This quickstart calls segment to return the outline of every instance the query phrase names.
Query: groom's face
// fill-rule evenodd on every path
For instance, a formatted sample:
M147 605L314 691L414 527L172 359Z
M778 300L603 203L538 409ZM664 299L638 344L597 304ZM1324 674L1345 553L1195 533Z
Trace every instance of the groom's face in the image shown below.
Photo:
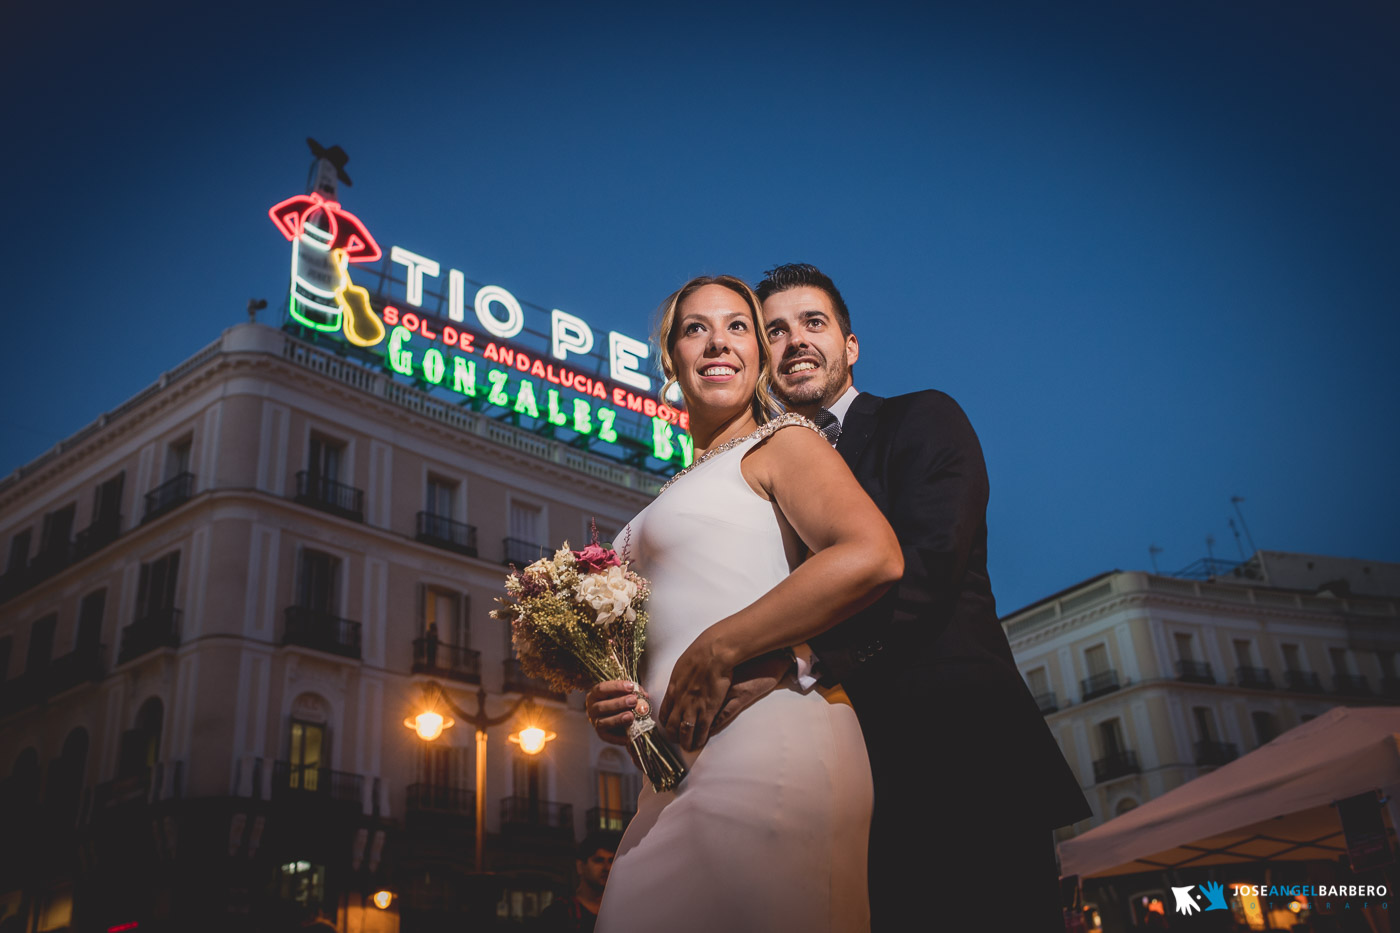
M858 341L854 335L843 335L829 296L818 287L801 286L772 294L762 305L770 343L775 391L790 409L805 411L832 405L852 384L852 368L859 356Z

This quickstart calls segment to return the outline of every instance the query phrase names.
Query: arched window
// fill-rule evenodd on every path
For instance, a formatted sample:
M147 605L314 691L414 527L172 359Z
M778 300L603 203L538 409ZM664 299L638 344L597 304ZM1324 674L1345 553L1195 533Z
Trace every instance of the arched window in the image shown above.
M78 727L71 730L65 740L60 757L51 763L45 796L46 810L56 825L71 827L76 820L84 786L86 763L89 746L89 738L86 729Z
M143 703L137 715L134 727L123 735L119 759L118 778L129 778L144 775L149 776L159 758L164 713L163 704L159 698L151 697Z

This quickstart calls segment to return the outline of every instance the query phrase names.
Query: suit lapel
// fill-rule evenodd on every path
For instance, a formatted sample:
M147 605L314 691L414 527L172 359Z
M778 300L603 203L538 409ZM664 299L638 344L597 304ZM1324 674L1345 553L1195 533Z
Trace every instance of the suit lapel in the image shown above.
M876 424L876 413L886 400L868 393L860 393L853 401L842 422L842 429L836 448L854 472L860 456L873 434Z

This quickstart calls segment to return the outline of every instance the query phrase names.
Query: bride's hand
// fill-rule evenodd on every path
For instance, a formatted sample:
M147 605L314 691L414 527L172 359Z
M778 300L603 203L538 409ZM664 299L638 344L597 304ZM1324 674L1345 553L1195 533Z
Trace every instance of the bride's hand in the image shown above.
M733 676L733 663L727 659L717 639L707 631L696 638L675 663L657 719L668 737L672 737L683 750L695 751L703 747L710 736L713 722L721 709Z
M586 714L600 739L611 744L630 747L627 737L628 728L635 719L634 710L638 701L638 692L645 698L645 691L634 691L631 681L613 680L597 684L586 695Z

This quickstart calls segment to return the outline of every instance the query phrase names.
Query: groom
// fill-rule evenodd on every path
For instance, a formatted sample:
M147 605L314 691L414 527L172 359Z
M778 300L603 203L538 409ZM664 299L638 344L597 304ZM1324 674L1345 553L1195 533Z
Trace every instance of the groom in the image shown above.
M843 685L861 722L872 766L875 805L870 844L871 923L876 932L923 928L1049 931L1063 929L1052 830L1088 816L1090 808L1015 664L996 611L987 570L987 476L979 441L961 408L946 394L931 390L886 399L854 389L852 369L860 354L845 303L831 279L809 264L788 264L769 271L758 287L771 343L775 389L790 409L810 417L821 427L892 525L903 549L905 577L878 602L812 641L816 673L823 682ZM734 688L735 707L746 701L742 682Z

